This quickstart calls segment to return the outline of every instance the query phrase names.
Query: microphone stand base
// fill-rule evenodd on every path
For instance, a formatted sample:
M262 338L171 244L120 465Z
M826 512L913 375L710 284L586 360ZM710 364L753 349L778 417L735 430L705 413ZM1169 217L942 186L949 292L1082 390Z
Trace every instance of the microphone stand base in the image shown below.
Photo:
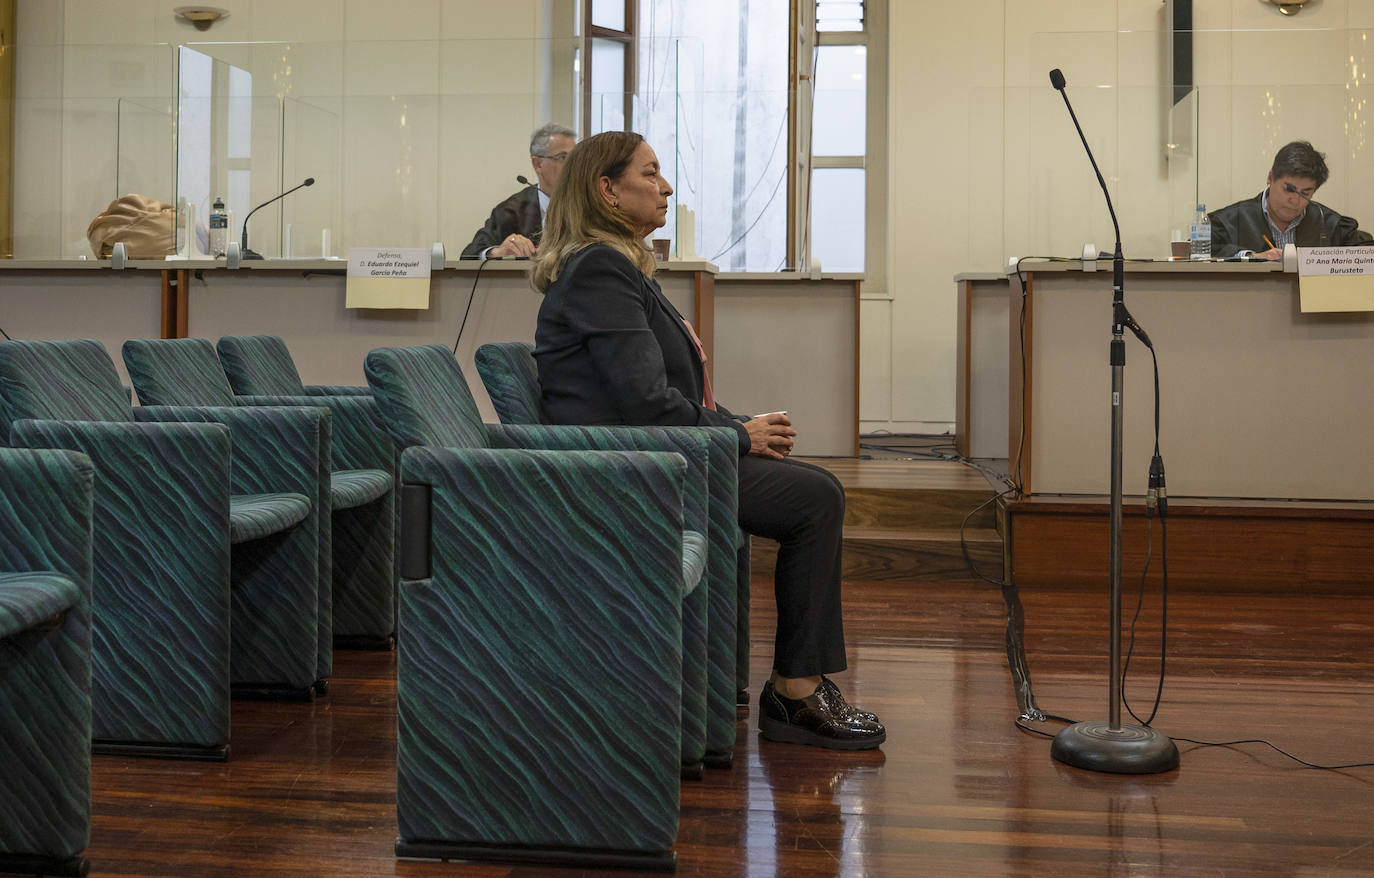
M1051 749L1051 756L1058 761L1087 770L1123 774L1155 774L1176 769L1179 764L1179 754L1176 745L1169 737L1152 728L1126 723L1114 731L1106 721L1078 722L1063 729L1055 736Z

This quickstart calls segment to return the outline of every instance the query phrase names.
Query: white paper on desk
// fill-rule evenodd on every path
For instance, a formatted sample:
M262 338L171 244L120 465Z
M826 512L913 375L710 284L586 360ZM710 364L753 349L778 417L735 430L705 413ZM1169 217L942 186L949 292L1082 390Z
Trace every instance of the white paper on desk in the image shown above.
M412 309L428 310L430 299L430 250L422 248L349 248L346 283L346 308Z
M1297 248L1300 302L1301 312L1339 312L1374 311L1374 246Z

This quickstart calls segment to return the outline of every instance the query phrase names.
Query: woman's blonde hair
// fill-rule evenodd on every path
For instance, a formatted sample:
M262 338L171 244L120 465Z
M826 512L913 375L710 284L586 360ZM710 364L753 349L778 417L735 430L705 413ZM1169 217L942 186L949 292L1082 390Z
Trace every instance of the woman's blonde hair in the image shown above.
M635 151L644 140L640 134L629 132L607 131L579 142L569 154L547 208L539 250L530 275L532 286L542 293L555 281L564 262L571 255L592 244L604 244L623 254L647 276L653 273L656 264L653 254L629 219L609 204L600 194L600 178L618 179L627 169Z

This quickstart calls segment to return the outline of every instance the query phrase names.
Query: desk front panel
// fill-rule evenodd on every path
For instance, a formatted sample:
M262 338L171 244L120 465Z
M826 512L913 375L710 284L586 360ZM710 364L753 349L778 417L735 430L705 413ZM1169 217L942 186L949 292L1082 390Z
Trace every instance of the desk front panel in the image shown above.
M1161 393L1160 439L1170 496L1358 500L1374 499L1374 460L1369 451L1374 422L1370 385L1374 369L1374 314L1304 314L1299 311L1296 275L1279 273L1212 273L1130 273L1124 286L1127 305L1154 342L1159 361ZM1110 352L1112 296L1110 274L1042 270L1033 276L1030 364L1031 453L1029 487L1036 494L1105 494L1109 492L1111 392ZM1149 352L1128 333L1124 393L1124 491L1143 495L1153 446L1153 378Z

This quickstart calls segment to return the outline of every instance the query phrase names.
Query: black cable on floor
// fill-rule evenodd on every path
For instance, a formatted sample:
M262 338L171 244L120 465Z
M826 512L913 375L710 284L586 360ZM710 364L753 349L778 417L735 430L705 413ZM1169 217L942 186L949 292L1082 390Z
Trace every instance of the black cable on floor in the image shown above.
M1178 736L1170 736L1171 740L1177 743L1190 743L1205 747L1218 747L1231 748L1247 744L1260 744L1305 767L1325 771L1339 771L1348 769L1374 767L1374 762L1366 762L1331 764L1314 763L1303 759L1283 749L1264 739L1241 739L1232 741L1214 742ZM1013 722L1018 729L1024 732L1052 739L1057 735L1033 727L1018 716ZM1075 724L1075 720L1057 715L1045 714L1044 719L1069 725Z
M959 534L961 552L965 563L970 572L978 579L1003 588L1008 584L1005 575L1000 579L994 579L987 576L978 570L969 552L966 537L966 530L968 523L972 517L989 505L1014 492L1011 488L992 496L975 507L966 515L961 523Z
M1328 771L1336 771L1354 768L1374 767L1374 762L1349 763L1328 765L1309 762L1280 748L1265 739L1246 739L1223 742L1211 742L1182 737L1170 737L1174 742L1190 743L1210 747L1233 747L1243 744L1260 744L1266 746L1285 757L1305 767Z

